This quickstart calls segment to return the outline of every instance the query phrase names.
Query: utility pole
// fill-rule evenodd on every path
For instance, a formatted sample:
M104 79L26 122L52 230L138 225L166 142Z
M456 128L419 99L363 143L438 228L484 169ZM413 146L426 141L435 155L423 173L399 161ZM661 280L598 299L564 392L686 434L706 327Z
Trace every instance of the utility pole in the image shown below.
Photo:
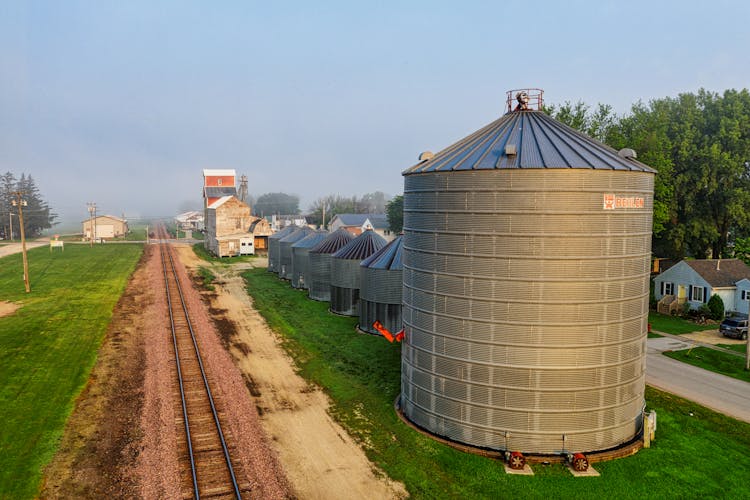
M27 201L22 198L25 192L18 191L10 193L16 197L12 201L12 205L18 207L19 213L18 215L19 219L21 237L23 261L24 281L26 293L30 293L30 287L26 246L25 241L25 231L23 217L23 206L27 206Z
M90 247L93 247L93 243L95 234L95 229L94 222L96 215L95 216L96 210L96 203L91 202L87 204L88 211L90 215L89 223L90 239Z

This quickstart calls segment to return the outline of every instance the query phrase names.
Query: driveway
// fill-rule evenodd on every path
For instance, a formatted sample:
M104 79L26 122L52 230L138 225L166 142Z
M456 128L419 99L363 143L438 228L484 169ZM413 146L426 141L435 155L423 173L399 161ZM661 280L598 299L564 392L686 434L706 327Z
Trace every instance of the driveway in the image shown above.
M0 258L17 253L20 253L22 250L22 245L20 242L14 243L16 242L0 245ZM32 242L26 242L26 246L27 250L38 247L48 245L50 240L40 241L42 240L37 240Z
M652 386L698 403L722 413L750 423L750 383L742 381L683 363L663 355L665 350L679 350L691 348L692 343L668 337L647 339L647 356L646 383Z

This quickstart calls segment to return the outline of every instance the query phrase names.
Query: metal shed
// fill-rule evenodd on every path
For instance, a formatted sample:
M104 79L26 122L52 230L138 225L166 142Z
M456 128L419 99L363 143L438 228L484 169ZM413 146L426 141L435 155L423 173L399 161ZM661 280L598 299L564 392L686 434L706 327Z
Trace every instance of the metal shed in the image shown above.
M303 226L279 240L279 252L280 256L279 263L279 277L283 279L291 279L293 271L292 252L292 245L300 240L313 233L315 230L307 226Z
M293 232L297 229L297 226L288 226L268 237L268 271L274 272L278 274L280 269L280 250L279 241Z
M433 434L477 447L545 454L612 449L636 438L641 430L644 395L654 170L636 160L633 150L615 151L534 109L513 105L509 97L507 114L435 155L422 154L419 163L404 171L404 259L402 378L400 408L406 418Z
M330 289L331 255L345 246L354 239L354 236L344 229L339 229L332 233L316 246L310 249L309 254L309 298L320 301L330 301Z
M372 230L366 230L361 234L331 256L331 274L330 278L331 290L331 312L338 314L358 317L359 293L361 277L360 268L360 262L370 256L386 245L386 240Z
M363 261L360 266L361 279L360 284L359 319L359 329L367 333L380 334L373 326L376 321L380 322L386 329L395 334L402 329L402 288L403 272L402 249L403 236L399 236L384 247Z
M322 230L318 230L309 235L292 245L292 268L291 283L294 288L308 289L310 280L309 275L309 250L314 247L322 241L329 235L328 231Z

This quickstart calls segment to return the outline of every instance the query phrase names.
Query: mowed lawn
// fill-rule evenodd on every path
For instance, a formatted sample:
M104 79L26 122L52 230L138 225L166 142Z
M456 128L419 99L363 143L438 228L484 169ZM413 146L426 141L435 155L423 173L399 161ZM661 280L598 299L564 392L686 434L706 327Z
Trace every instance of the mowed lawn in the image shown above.
M142 253L142 245L119 244L115 245L66 245L64 251L57 249L51 253L46 246L29 251L31 294L24 293L22 262L20 253L0 259L0 300L14 302L23 306L11 316L0 318L0 453L0 498L33 498L37 493L43 468L56 451L66 421L73 408L75 399L85 385L114 308Z
M403 482L413 498L742 498L750 498L750 489L745 472L750 470L750 425L724 416L669 394L647 388L646 395L648 410L655 409L658 415L658 430L653 447L628 458L594 464L601 476L597 478L574 478L560 465L534 465L534 477L507 475L498 461L460 452L416 432L398 419L392 405L400 390L400 346L382 338L354 332L357 319L332 315L327 310L329 303L308 300L305 292L292 289L289 284L261 268L243 273L255 304L273 329L283 337L285 347L295 359L301 375L322 387L332 397L332 414L362 445L370 459L393 479Z

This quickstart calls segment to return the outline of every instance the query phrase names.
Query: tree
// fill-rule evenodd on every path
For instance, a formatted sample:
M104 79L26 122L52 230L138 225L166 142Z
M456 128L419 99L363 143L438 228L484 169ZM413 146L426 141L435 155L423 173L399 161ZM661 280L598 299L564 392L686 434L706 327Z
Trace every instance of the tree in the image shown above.
M403 205L404 199L403 195L397 195L386 204L386 212L390 230L394 233L400 233L403 229Z
M27 237L35 237L40 235L44 229L51 228L58 215L51 212L49 207L42 197L31 175L22 174L19 180L10 171L0 177L0 230L4 237L10 237L11 232L14 236L20 234L18 211L12 207L11 202L16 198L13 192L23 192L22 199L26 201L26 205L23 209L24 215L24 229Z
M710 311L710 317L715 320L719 320L724 318L724 312L725 308L724 303L720 296L717 294L713 294L710 298L707 305Z
M291 195L278 192L280 193L267 193L259 196L253 208L253 213L258 216L263 216L276 214L281 215L294 215L299 214L299 197L295 195Z
M372 193L366 193L357 203L357 213L384 213L385 211L387 201L387 197L382 191L377 191Z
M346 197L336 194L330 194L315 201L311 206L310 213L307 217L309 223L319 225L323 225L323 214L325 206L325 223L327 224L336 214L351 213L356 213L357 205L357 200L356 196Z

